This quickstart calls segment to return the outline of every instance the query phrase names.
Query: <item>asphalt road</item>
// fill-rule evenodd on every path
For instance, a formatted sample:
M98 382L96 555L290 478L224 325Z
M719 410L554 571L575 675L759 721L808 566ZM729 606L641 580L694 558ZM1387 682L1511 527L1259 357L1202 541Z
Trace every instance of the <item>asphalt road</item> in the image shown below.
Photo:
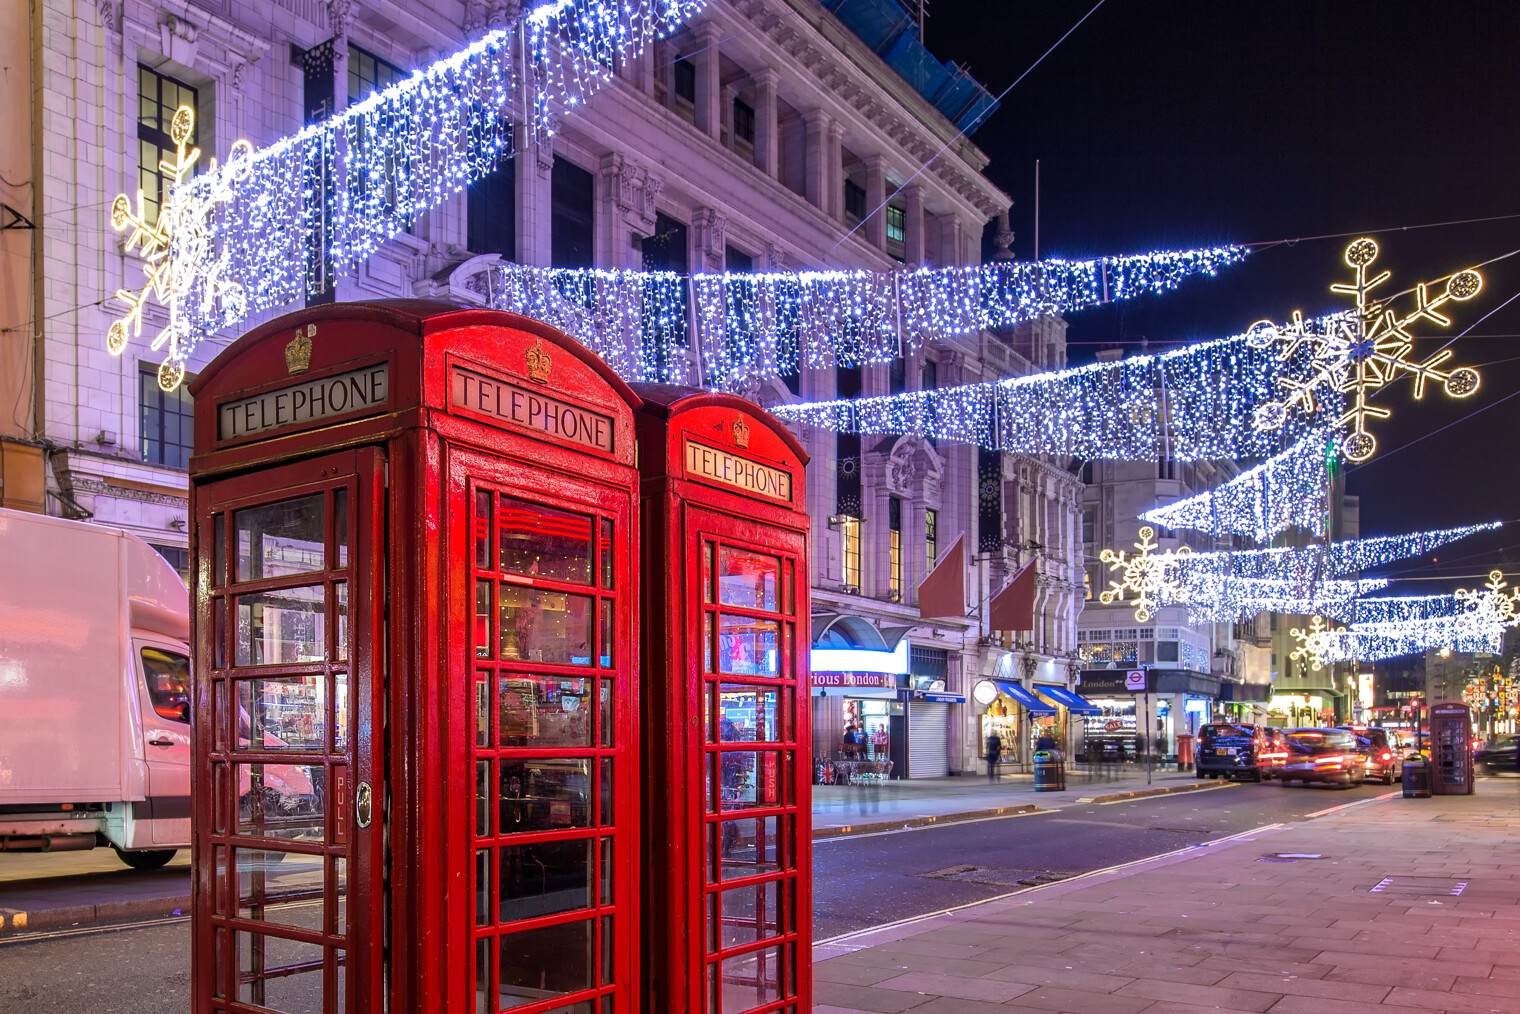
M1270 783L1240 785L1104 805L1078 804L1056 811L822 841L814 843L814 935L817 940L1018 890L1018 881L1042 875L1071 875L1144 858L1271 824L1298 820L1323 810L1392 791L1379 784L1348 790L1290 787ZM143 1011L189 1010L189 925L187 919L172 919L105 929L68 930L0 939L0 1014L136 1014Z

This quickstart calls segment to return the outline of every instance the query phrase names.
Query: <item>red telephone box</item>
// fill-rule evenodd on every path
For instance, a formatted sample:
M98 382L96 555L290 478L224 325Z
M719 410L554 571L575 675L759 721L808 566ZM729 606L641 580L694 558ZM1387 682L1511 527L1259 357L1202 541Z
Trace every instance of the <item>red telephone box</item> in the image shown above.
M196 379L193 563L195 577L194 1010L353 1013L376 1011L632 1012L639 994L637 631L634 394L601 361L555 329L511 314L414 300L313 307L253 329Z
M1472 794L1474 790L1474 755L1472 737L1471 709L1463 702L1442 702L1430 706L1431 786L1433 794Z
M810 722L808 717L809 579L803 448L774 417L739 397L658 385L640 385L639 433L644 549L644 709L648 878L646 897L647 1014L809 1013L810 1009Z

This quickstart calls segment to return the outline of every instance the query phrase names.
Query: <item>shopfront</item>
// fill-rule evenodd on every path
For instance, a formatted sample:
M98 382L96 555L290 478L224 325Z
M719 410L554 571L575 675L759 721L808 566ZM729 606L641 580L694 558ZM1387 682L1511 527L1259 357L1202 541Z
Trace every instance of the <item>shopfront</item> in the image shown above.
M1218 678L1185 670L1140 669L1132 670L1106 669L1080 671L1077 693L1100 713L1082 716L1083 752L1100 750L1105 758L1132 757L1150 750L1154 756L1165 758L1175 756L1178 736L1196 736L1200 727L1213 719L1222 689Z
M1017 682L1010 680L984 679L978 682L972 689L974 702L986 709L980 717L980 742L977 753L984 758L989 737L996 734L1001 744L1001 764L1020 766L1030 763L1033 747L1042 729L1052 729L1057 718L1057 708Z
M883 778L901 777L906 749L906 710L904 701L905 677L896 674L877 672L812 671L809 679L814 708L813 741L813 779L816 784L849 784L858 773Z

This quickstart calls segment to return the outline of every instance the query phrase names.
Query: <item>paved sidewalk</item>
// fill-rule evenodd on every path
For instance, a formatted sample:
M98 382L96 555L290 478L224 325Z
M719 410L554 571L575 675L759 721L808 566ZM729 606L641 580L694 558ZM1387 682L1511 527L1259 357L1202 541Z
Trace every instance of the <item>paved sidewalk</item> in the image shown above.
M1272 826L1226 840L930 917L820 943L815 949L815 1014L1009 1014L1014 1011L1083 1014L1193 1014L1248 1011L1276 1014L1366 1014L1412 1010L1491 1014L1520 1012L1520 782L1481 778L1476 796L1407 800L1394 796L1348 806L1306 823Z
M879 825L901 826L993 815L1033 808L1050 809L1124 793L1215 788L1229 783L1199 779L1191 772L1180 774L1172 769L1154 771L1149 785L1143 769L1128 769L1116 778L1090 777L1085 769L1068 771L1065 791L1035 791L1032 774L1007 774L996 782L971 776L891 781L878 786L813 786L813 828L819 836L883 829Z

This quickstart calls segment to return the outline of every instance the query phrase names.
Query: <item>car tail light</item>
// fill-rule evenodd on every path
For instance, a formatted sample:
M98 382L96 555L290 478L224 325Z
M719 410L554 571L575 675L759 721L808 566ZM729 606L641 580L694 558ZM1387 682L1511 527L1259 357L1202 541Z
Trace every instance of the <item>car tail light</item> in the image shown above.
M1381 759L1385 761L1391 759L1392 755L1389 751L1384 751L1381 756Z
M1315 766L1340 767L1344 766L1344 757L1340 755L1329 755L1315 758Z

